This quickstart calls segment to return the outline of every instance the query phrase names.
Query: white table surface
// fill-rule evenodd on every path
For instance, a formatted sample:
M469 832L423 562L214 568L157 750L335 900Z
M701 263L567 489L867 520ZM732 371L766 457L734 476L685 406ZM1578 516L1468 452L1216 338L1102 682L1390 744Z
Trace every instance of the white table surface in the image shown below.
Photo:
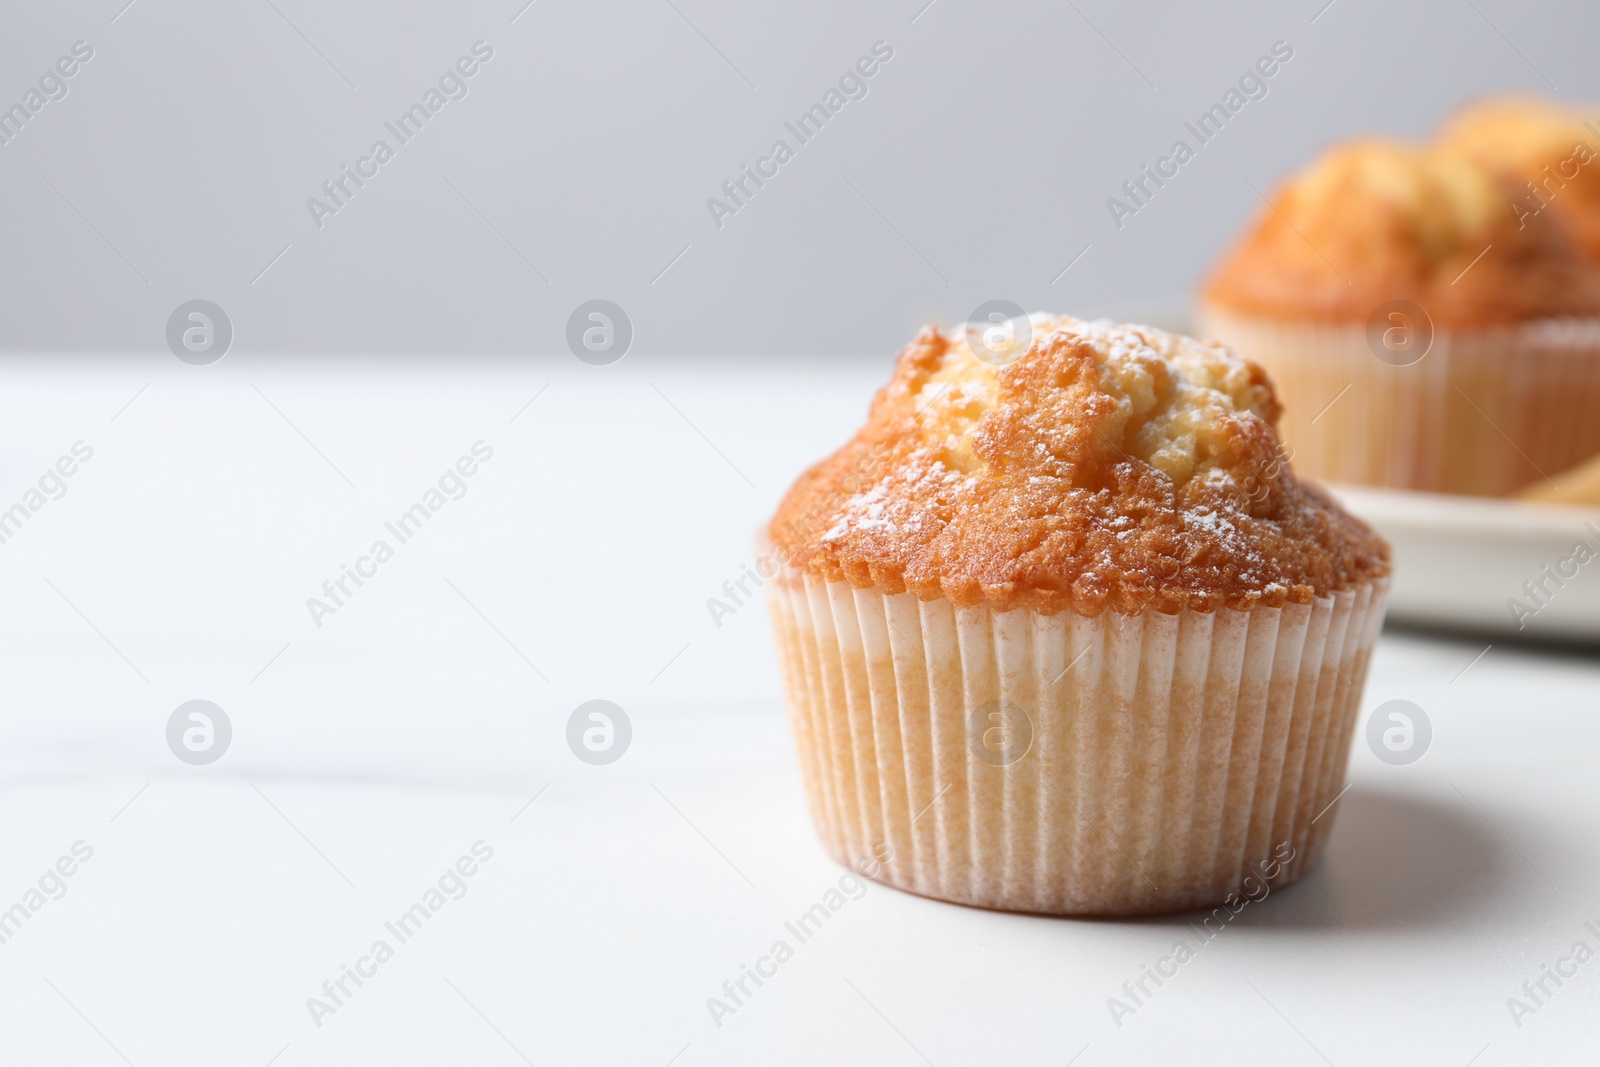
M706 1005L839 878L807 824L762 606L713 623L704 603L750 559L750 534L803 464L831 449L857 424L888 360L772 368L633 355L613 367L588 367L565 355L476 361L280 360L238 352L212 367L190 367L161 354L0 367L0 509L81 438L95 455L0 551L0 619L6 651L0 712L0 910L81 839L94 854L0 949L0 1064L569 1064L1023 1064L1217 1063L1490 1065L1591 1060L1600 1030L1600 958L1585 964L1518 1028L1506 1002L1600 923L1600 660L1571 653L1478 643L1390 632L1379 645L1362 710L1402 697L1425 707L1435 727L1431 751L1410 767L1383 765L1358 741L1330 850L1314 875L1248 909L1118 1028L1106 1002L1192 929L1189 917L1085 922L987 913L870 886L718 1028ZM304 603L479 439L495 457L335 615L316 628ZM479 840L494 857L334 1014L314 1023L306 1003ZM590 698L613 699L631 716L633 746L609 767L580 764L564 742L568 714ZM232 719L232 748L212 766L184 765L165 746L167 716L194 697L216 701Z

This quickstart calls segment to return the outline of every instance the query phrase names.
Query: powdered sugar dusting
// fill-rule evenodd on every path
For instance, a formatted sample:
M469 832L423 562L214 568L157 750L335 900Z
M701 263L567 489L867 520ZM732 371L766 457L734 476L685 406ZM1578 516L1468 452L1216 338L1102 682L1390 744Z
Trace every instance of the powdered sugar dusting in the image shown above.
M1226 348L1146 328L1039 316L1027 351L1000 368L980 361L965 347L963 334L926 331L901 355L894 379L875 401L870 422L850 444L799 483L773 525L773 536L793 543L797 562L829 576L963 603L1028 604L1042 610L1135 610L1299 602L1387 571L1386 547L1366 528L1293 478L1274 429L1279 405L1261 368Z

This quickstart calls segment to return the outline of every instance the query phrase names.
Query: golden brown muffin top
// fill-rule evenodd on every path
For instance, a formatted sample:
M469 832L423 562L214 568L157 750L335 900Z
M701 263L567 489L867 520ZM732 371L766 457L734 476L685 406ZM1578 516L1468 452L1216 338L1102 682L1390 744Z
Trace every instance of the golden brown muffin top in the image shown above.
M1339 323L1364 322L1382 303L1405 299L1420 305L1438 326L1476 326L1516 323L1538 318L1600 314L1600 267L1583 255L1568 226L1523 226L1511 205L1515 184L1459 151L1370 139L1336 146L1324 152L1308 169L1281 185L1236 246L1222 258L1202 288L1204 299L1230 310L1274 319Z
M1487 168L1512 177L1515 215L1531 224L1537 218L1547 225L1554 219L1569 226L1588 255L1600 261L1600 108L1590 109L1594 117L1575 107L1561 105L1533 96L1506 96L1483 99L1461 109L1443 124L1436 136L1438 145L1470 156Z
M1263 368L1225 348L1143 327L1036 316L1031 346L1011 364L999 368L975 358L963 335L926 328L900 354L893 377L873 401L866 425L840 450L799 477L768 528L776 553L790 564L826 579L968 605L1083 613L1198 610L1304 603L1388 573L1388 546L1319 490L1297 481L1282 456L1275 426L1281 408Z
M1556 103L1534 95L1507 95L1478 99L1458 109L1442 123L1433 140L1441 146L1467 152L1490 162L1504 162L1531 173L1566 156L1576 141L1594 141L1594 134L1584 128L1588 118L1583 110Z

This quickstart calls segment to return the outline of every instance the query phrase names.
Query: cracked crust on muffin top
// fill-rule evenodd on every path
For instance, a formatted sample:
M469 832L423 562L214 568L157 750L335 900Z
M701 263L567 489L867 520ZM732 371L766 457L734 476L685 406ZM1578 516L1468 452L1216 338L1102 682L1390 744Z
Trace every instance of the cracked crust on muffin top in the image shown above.
M926 327L900 354L892 380L874 398L866 425L842 449L804 473L786 495L768 529L776 554L794 567L833 582L1001 610L1028 608L1045 614L1235 609L1309 602L1389 574L1389 546L1319 489L1295 479L1275 431L1280 405L1264 369L1227 348L1145 327L1034 316L1032 343L1016 361L998 368L976 358L960 330L947 334Z

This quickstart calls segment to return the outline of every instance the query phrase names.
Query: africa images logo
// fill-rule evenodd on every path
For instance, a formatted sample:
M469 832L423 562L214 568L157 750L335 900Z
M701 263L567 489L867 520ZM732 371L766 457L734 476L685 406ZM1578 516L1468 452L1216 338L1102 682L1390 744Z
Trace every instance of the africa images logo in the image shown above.
M306 205L316 229L324 228L326 217L336 215L367 182L379 175L381 167L396 157L397 149L413 140L433 117L442 111L447 103L465 98L470 90L468 82L495 54L492 46L480 39L472 44L469 55L462 55L437 80L437 85L426 90L420 99L384 126L396 143L392 146L383 138L375 139L366 155L357 158L354 167L342 165L338 174L322 184L323 199L315 196L307 198Z
M419 500L400 513L396 519L384 522L384 528L395 540L394 546L381 536L371 544L367 553L358 557L353 565L342 562L339 576L324 581L321 589L323 599L314 595L307 598L306 604L311 620L321 630L326 617L337 614L369 580L377 576L382 565L395 557L397 546L402 546L418 534L426 523L449 503L463 498L469 490L468 480L495 456L493 447L481 439L471 445L471 455L463 454L438 477L436 485L425 490Z
M1230 86L1221 101L1213 104L1193 121L1184 123L1185 130L1196 140L1194 146L1181 136L1172 144L1169 153L1158 158L1154 166L1142 165L1136 177L1121 184L1126 199L1113 196L1106 201L1111 220L1119 230L1124 227L1124 218L1135 215L1151 201L1158 190L1180 173L1180 169L1197 155L1198 148L1216 138L1231 119L1242 111L1248 102L1264 99L1269 93L1268 80L1275 76L1294 56L1294 49L1287 41L1280 40L1273 43L1269 54L1263 55L1238 78L1235 86Z
M82 39L72 45L69 55L62 55L37 80L37 88L30 87L23 95L20 102L0 110L0 146L9 144L35 116L42 112L48 103L64 100L70 92L68 81L80 71L82 64L87 64L95 55L92 45Z
M869 81L894 57L894 49L887 41L879 40L872 45L870 55L863 55L837 79L836 87L830 86L824 93L821 101L812 105L794 120L783 124L796 143L793 147L783 137L774 141L768 152L754 160L754 168L742 164L738 175L722 183L721 192L726 199L709 197L705 203L715 227L720 230L726 218L738 213L768 181L778 176L781 167L795 158L797 149L817 137L829 121L843 110L847 103L864 99L869 93Z

